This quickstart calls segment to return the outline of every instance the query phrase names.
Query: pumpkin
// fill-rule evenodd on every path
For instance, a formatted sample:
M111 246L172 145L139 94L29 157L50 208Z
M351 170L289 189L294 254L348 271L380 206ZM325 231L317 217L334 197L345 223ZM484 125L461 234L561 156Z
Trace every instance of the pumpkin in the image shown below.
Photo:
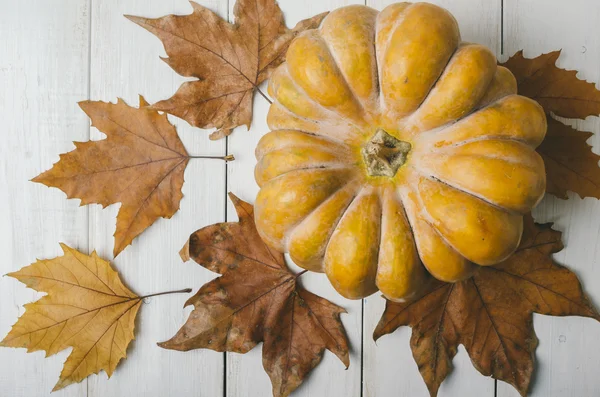
M494 54L482 45L461 42L457 22L447 10L427 3L397 3L379 12L365 6L348 6L329 13L319 28L299 34L287 51L286 62L273 72L268 89L274 100L268 114L269 131L257 145L255 177L260 188L255 205L255 221L262 239L275 249L289 253L293 262L306 269L325 273L336 290L346 298L361 299L379 290L390 300L405 300L415 295L433 278L451 283L470 277L478 267L494 265L512 254L520 242L524 216L542 199L546 185L544 163L535 150L544 138L547 126L544 112L536 101L517 95L516 80L509 70L498 65Z

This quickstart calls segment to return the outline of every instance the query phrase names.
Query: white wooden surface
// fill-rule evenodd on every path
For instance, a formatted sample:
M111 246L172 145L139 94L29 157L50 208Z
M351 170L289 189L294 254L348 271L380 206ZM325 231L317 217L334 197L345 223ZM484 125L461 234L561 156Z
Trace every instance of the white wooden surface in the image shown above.
M600 82L600 2L584 0L572 0L560 7L558 2L548 2L544 0L504 0L504 52L508 55L522 48L525 52L525 56L530 57L563 48L558 63L561 67L580 71L577 77L596 82ZM575 317L562 318L534 315L534 323L540 343L537 352L537 375L533 384L534 395L556 397L600 396L600 324L594 320ZM567 248L555 256L558 261L567 265L576 272L582 281L585 289L598 308L600 304L600 201L592 198L581 200L577 195L570 193L568 202L548 196L534 214L539 221L555 222L555 227L565 233L563 239ZM596 153L600 153L600 126L598 117L589 117L588 120L575 123L580 129L594 131L597 135L589 140ZM499 384L498 397L519 396L513 389L505 384Z
M171 13L188 14L192 7L184 0L0 0L0 118L3 128L0 149L0 274L8 273L39 259L58 255L60 240L84 251L95 249L104 257L111 259L117 205L104 210L98 206L78 207L78 200L66 200L63 193L27 181L56 162L59 154L73 149L72 140L102 139L75 103L86 98L114 102L118 96L135 105L140 92L151 102L171 96L183 79L157 58L165 53L159 40L122 17L123 13L155 17ZM236 220L232 206L225 201L228 189L252 202L258 189L253 180L254 145L267 130L265 119L268 104L257 96L252 132L240 128L226 141L210 142L207 134L173 118L190 154L234 154L238 160L226 166L220 161L193 160L188 167L181 210L170 220L159 220L113 262L131 288L139 294L186 287L197 289L215 275L193 264L182 264L177 253L187 236L197 228L226 219ZM222 354L206 350L181 353L162 350L154 343L169 338L184 321L188 312L181 308L186 296L174 295L153 299L141 309L136 340L110 382L103 373L54 394L61 396L257 396L270 396L270 382L262 368L260 346L246 355ZM502 60L522 47L528 57L562 47L561 66L580 69L582 78L600 82L600 2L590 0L498 0L434 0L457 16L464 40L487 44ZM346 301L335 293L322 275L306 274L302 280L309 289L347 308L349 314L342 316L352 345L351 365L348 371L330 352L294 396L356 397L361 396L424 396L428 395L408 347L410 329L404 328L374 344L370 335L383 309L383 300L376 295L363 301ZM532 396L600 396L600 324L588 319L534 316L540 343ZM536 212L539 220L556 222L556 227L565 232L566 249L556 258L578 272L594 302L600 304L600 201L572 196L568 202L547 198ZM48 395L69 352L45 359L43 353L26 354L23 349L0 349L0 396L25 397ZM439 396L518 396L511 387L481 376L472 366L463 348L454 361L456 370L442 386ZM5 276L0 279L0 335L6 334L23 310L22 305L37 298L37 294ZM279 0L289 25L316 13L350 4L365 4L365 0ZM223 16L231 19L234 0L199 0ZM577 124L600 133L597 117ZM392 0L366 0L366 4L380 10ZM600 152L600 135L591 139L596 152Z

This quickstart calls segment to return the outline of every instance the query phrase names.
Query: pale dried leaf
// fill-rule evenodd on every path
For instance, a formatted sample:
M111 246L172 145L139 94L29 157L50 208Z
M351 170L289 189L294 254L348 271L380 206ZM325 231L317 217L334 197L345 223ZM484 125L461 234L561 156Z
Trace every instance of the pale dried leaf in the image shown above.
M80 382L88 376L103 370L111 376L121 359L125 358L128 345L134 338L135 319L142 299L126 288L108 262L100 258L93 252L91 256L85 255L61 243L65 255L49 260L39 260L31 265L8 275L17 279L36 291L44 292L48 294L35 302L25 305L26 310L1 343L1 346L27 348L28 352L43 350L50 356L70 347L74 348L65 363L59 379L53 390L53 392L74 383Z

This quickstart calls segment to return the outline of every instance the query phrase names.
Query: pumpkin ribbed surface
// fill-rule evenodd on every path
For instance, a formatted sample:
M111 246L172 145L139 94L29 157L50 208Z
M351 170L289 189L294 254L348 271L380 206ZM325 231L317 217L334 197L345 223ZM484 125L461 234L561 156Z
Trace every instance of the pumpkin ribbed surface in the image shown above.
M325 273L337 291L347 298L362 298L379 290L391 300L411 298L426 283L429 274L440 280L454 282L470 276L477 267L496 264L514 252L521 238L523 214L533 209L545 192L545 171L542 159L535 151L547 132L544 112L536 102L516 94L516 82L511 72L497 64L495 57L485 46L461 42L457 23L448 11L427 3L397 3L379 12L364 6L349 6L329 13L320 28L301 33L290 46L285 61L270 78L269 93L274 99L267 118L271 131L257 144L255 177L261 189L255 203L255 219L260 234L270 246L289 253L296 264L307 269Z

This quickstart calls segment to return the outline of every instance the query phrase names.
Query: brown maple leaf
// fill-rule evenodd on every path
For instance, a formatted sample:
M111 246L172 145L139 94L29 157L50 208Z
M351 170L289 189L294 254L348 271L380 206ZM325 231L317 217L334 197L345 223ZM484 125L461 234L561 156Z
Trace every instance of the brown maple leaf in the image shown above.
M68 198L80 198L82 205L97 203L104 207L116 203L122 204L118 214L115 235L114 256L118 255L136 237L160 217L169 218L178 211L181 198L184 172L190 158L178 136L174 126L169 123L166 116L146 107L147 103L140 96L140 109L132 108L119 99L117 104L88 101L80 102L80 106L91 119L94 126L108 137L101 141L75 142L76 149L60 156L60 160L49 170L36 177L32 180L50 187L57 187L66 193Z
M154 104L153 109L165 111L183 119L198 128L218 128L209 138L218 139L230 134L234 127L245 125L249 128L252 117L252 100L255 90L267 98L257 87L270 76L273 69L283 62L287 48L294 37L304 30L318 27L326 13L301 21L291 30L286 27L282 13L275 0L238 0L234 8L235 24L230 24L208 9L192 2L193 13L185 16L171 15L156 19L131 16L125 16L159 37L163 43L169 58L162 59L181 75L199 80L184 83L172 97Z
M191 259L210 270L222 275L204 286L185 304L195 306L188 320L172 339L159 344L163 348L185 351L198 348L208 348L220 352L225 351L245 353L263 341L263 365L272 382L274 397L287 396L300 385L309 372L320 362L325 349L332 350L348 368L349 363L348 342L344 329L339 317L345 310L307 291L298 285L297 275L292 274L287 268L282 254L268 247L259 236L254 223L253 207L230 193L239 217L239 223L222 223L206 227L195 232L181 252L182 259L187 260Z
M580 131L548 116L548 129L546 137L537 150L544 160L547 176L547 182L546 191L562 199L568 199L566 191L574 191L582 197L593 197L600 198L600 169L598 165L600 156L591 151L591 146L587 144L587 140L594 134L586 131Z
M385 311L374 333L375 340L405 325L412 327L411 346L414 358L432 396L436 396L440 385L452 368L452 360L460 343L464 345L475 367L484 375L511 383L523 396L527 393L534 366L534 353L538 343L533 327L532 313L560 316L578 315L600 320L600 316L584 293L575 274L566 268L555 263L550 255L562 249L561 233L552 229L550 224L539 225L534 223L532 217L526 217L525 228L521 245L509 259L493 267L483 267L470 279L454 284L434 282L419 299L403 303L387 302Z
M553 113L562 117L584 119L591 115L598 116L600 112L600 91L596 89L595 84L576 78L577 71L558 68L556 63L561 51L555 51L530 59L524 57L521 49L502 65L511 70L517 81L519 94L536 100L549 113Z
M530 59L524 57L523 52L519 51L503 64L516 76L519 94L529 97L539 102L547 112L548 132L544 141L537 150L545 160L547 176L547 192L564 199L568 198L567 191L573 191L581 197L595 197L600 199L600 168L598 164L600 157L591 151L591 146L585 142L593 134L577 130L553 118L551 114L563 117L584 119L591 115L598 116L600 112L600 91L596 89L594 84L576 78L577 72L559 68L555 65L561 51L556 51Z

